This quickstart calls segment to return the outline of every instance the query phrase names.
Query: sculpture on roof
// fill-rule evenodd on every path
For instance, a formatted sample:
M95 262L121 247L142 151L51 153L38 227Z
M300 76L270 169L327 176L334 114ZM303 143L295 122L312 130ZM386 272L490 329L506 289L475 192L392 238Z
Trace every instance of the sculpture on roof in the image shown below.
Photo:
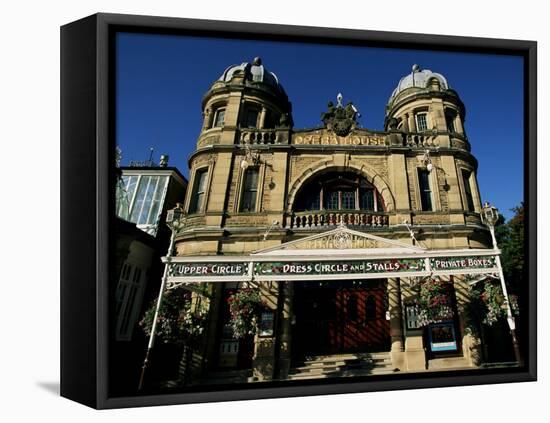
M337 135L342 136L346 136L352 132L357 126L357 119L360 115L357 109L352 102L348 102L346 106L343 106L342 101L342 94L339 93L337 97L337 103L336 108L331 100L329 101L327 107L327 111L321 114L321 119L326 128L333 131Z

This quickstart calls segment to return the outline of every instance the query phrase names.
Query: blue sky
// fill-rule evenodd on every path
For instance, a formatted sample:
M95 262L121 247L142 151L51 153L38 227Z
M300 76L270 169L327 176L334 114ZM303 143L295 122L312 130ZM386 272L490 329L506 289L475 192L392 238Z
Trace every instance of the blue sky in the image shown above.
M515 56L338 46L267 41L235 40L181 36L119 33L117 37L117 142L123 153L122 165L132 160L147 160L150 147L154 147L154 160L164 153L170 155L170 165L178 167L184 175L188 175L187 158L194 149L201 126L201 97L229 65L250 61L257 56L262 57L264 66L278 76L292 103L295 128L311 127L320 125L320 113L325 111L327 100L334 100L339 91L344 95L344 102L352 101L361 112L360 125L373 130L383 130L385 104L401 77L409 73L413 64L441 73L447 78L450 86L458 92L466 107L466 129L474 154L479 161L478 181L483 201L491 201L508 219L513 213L509 210L523 201L523 58Z

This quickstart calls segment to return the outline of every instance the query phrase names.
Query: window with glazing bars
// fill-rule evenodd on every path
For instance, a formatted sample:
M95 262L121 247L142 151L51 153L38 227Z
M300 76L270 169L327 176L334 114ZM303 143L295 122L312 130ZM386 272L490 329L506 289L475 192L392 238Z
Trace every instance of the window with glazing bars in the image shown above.
M417 127L418 132L422 132L427 130L428 129L427 120L427 114L425 113L420 113L416 115Z
M258 186L258 177L259 173L257 168L248 168L244 174L242 195L240 204L239 211L244 212L252 212L256 211L256 205Z
M140 306L141 300L139 296L141 288L142 278L142 269L126 262L123 266L120 277L115 296L116 304L115 312L117 317L116 330L116 336L117 340L131 340L132 330L137 319L137 313Z
M466 204L468 212L469 211L475 211L474 203L472 193L470 180L471 178L471 172L464 170L462 170L462 174L463 180L466 199Z
M355 191L341 191L341 201L342 205L341 208L347 210L354 210L355 208Z
M163 197L168 179L166 176L155 176L144 175L140 176L132 176L127 179L127 189L128 196L131 200L129 210L129 220L139 225L150 224L156 224L160 214Z
M214 120L214 127L221 127L224 125L225 115L225 108L221 108L216 110Z
M429 172L425 169L419 169L418 172L419 180L419 184L421 204L421 211L433 211L432 196L432 189L431 191Z
M204 201L206 193L207 168L197 170L195 177L195 181L190 204L189 209L189 213L200 213L204 211Z
M337 191L328 191L325 193L324 204L325 209L330 210L337 210L339 207L339 192Z
M365 189L361 188L359 193L360 209L363 210L368 210L373 211L375 210L374 195L374 190L370 189Z

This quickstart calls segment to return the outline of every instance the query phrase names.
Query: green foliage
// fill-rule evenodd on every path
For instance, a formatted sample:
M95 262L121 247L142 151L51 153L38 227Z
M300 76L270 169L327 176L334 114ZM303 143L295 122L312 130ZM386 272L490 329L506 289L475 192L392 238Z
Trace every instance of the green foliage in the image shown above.
M157 319L156 335L162 342L172 344L189 344L195 342L203 333L206 321L207 311L207 307L201 301L193 306L191 293L183 288L177 288L166 292L165 291ZM139 323L146 335L150 336L157 303L155 299L151 304L145 313L142 319Z
M432 323L452 319L454 314L451 304L452 304L450 296L449 283L436 279L428 279L422 283L420 288L419 303L421 310L419 318L422 325L426 325Z
M478 333L481 328L481 324L491 326L501 319L506 318L507 314L507 305L500 286L496 281L486 281L485 282L470 286L468 294L469 300L464 307L467 320L467 324L470 331ZM510 294L510 306L513 314L518 316L519 312L516 296Z
M517 296L510 293L519 292L525 280L524 272L525 268L524 229L524 208L523 203L512 209L515 214L507 223L501 214L495 226L495 234L498 245L502 252L501 261L508 290L511 309L514 315L519 316L519 310ZM478 334L483 326L491 326L501 319L506 318L507 308L501 288L497 281L487 281L471 286L468 294L469 300L463 308L467 318L467 325L469 330Z
M512 209L515 214L505 225L507 229L505 238L498 241L502 252L502 264L507 284L511 291L515 292L519 292L522 284L526 282L525 277L525 221L524 208L523 203L521 205Z
M260 293L258 289L247 288L239 290L229 296L227 301L229 305L231 317L231 323L234 337L238 339L245 337L247 335L254 335L256 332L257 322L263 306Z

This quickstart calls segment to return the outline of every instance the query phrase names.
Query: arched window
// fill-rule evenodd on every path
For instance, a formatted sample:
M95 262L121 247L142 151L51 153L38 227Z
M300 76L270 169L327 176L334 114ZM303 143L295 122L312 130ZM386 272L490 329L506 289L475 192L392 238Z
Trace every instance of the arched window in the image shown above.
M331 172L318 177L303 186L297 195L295 206L295 211L328 210L354 210L377 211L384 211L384 204L381 196L374 186L361 176L350 172Z

